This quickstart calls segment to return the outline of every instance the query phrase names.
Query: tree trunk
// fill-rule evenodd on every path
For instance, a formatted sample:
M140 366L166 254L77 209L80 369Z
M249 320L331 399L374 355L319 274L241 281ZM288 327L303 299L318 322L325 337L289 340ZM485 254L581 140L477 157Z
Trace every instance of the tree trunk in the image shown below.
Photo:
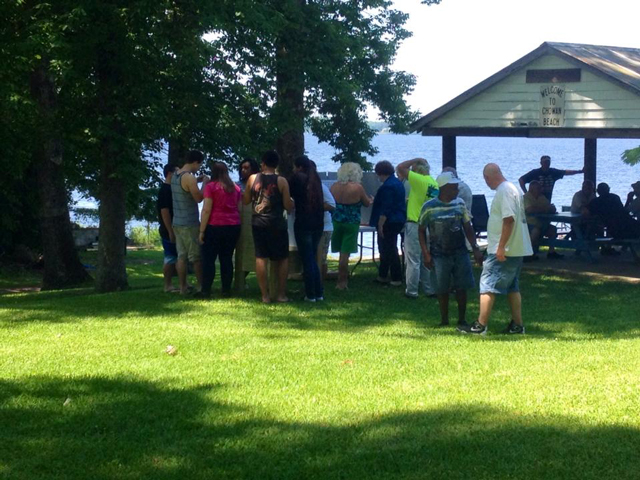
M126 218L127 164L131 157L128 153L128 135L118 115L119 108L125 108L121 103L124 97L114 95L123 80L122 70L123 66L118 60L119 37L116 32L110 32L107 39L100 47L97 53L97 101L96 110L100 118L102 129L100 141L99 210L100 217L98 259L96 278L96 291L101 293L122 290L128 288L125 260L126 251L125 230Z
M304 154L304 122L305 118L304 105L304 72L300 67L300 62L296 61L296 50L297 44L294 31L282 36L278 43L276 51L276 86L277 90L276 105L276 114L279 134L276 143L276 148L281 158L279 169L279 174L289 177L293 171L293 165L296 158ZM299 0L302 6L305 3Z
M170 139L168 143L168 163L179 167L183 167L188 151L187 142L182 140L174 139Z
M295 159L304 154L304 133L303 129L288 129L280 135L277 141L276 147L281 159L278 170L280 174L288 178L292 173Z
M100 216L99 237L98 262L96 278L96 291L101 292L119 291L128 287L125 262L126 245L125 240L126 206L126 189L123 180L119 178L115 171L116 167L112 157L109 145L103 145L100 181L100 203L99 212Z
M40 224L44 262L43 289L55 289L79 285L91 279L80 261L73 238L66 190L62 168L62 151L61 144L54 132L55 89L52 81L48 75L47 63L44 59L31 75L31 93L39 108L42 124L39 146L34 155L37 168L37 178L41 209Z

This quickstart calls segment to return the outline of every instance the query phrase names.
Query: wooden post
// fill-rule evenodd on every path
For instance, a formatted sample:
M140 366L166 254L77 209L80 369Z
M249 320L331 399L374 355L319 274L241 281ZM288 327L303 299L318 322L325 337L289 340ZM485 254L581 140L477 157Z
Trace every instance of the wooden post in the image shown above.
M590 180L596 185L597 157L597 138L585 138L584 151L584 180Z
M456 168L456 136L442 136L442 168L449 167Z

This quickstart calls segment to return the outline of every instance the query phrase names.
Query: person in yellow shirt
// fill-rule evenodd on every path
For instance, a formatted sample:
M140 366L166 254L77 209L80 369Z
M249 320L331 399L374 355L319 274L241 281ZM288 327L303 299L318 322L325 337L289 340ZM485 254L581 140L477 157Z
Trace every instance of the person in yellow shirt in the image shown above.
M553 259L558 259L564 256L556 252L553 242L557 237L557 228L548 222L536 217L534 214L555 213L556 209L543 194L541 183L535 180L530 183L528 192L524 195L524 203L527 223L529 228L534 254L525 261L538 260L537 253L539 249L540 239L544 236L551 240L548 253L546 258Z
M433 274L423 265L419 234L418 223L422 207L426 201L436 198L439 192L437 182L430 174L430 166L426 159L420 158L415 158L401 163L396 167L397 176L402 180L406 180L410 186L410 191L407 204L407 221L404 228L404 242L406 270L406 297L413 299L418 298L419 286L426 295L435 296Z

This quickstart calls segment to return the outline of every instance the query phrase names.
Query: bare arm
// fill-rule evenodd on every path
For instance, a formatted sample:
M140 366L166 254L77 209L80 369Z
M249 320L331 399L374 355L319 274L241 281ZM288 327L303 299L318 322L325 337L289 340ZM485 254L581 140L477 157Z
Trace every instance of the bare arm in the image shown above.
M564 174L570 176L570 175L574 175L584 173L584 169L580 169L582 170L564 170Z
M249 205L251 202L251 193L253 186L256 174L254 174L249 177L245 189L243 193L243 198L242 198L244 205Z
M289 186L287 180L283 177L278 177L278 186L283 198L283 203L284 207L289 214L294 210L294 204L293 200L290 195Z
M204 233L209 220L212 208L212 198L205 198L203 208L201 214L201 219L199 233L199 237L200 243L204 243Z
M172 226L172 222L170 213L169 208L162 208L160 212L161 212L162 221L169 235L170 241L171 243L175 243L175 235Z
M525 209L525 213L527 214L546 213L550 212L552 209L550 205L546 205L544 206L530 206Z
M363 204L365 207L369 207L373 201L373 197L369 196L364 189L365 188L361 185L360 184L361 195L360 200Z
M521 188L524 193L527 193L526 182L525 184L524 176L523 176L519 178L519 184Z
M415 164L417 159L412 159L400 163L396 168L397 175L399 179L403 180L408 179L408 176L410 168Z
M540 205L527 205L527 201L525 198L525 213L529 215L534 214L555 213L555 206L547 201Z
M470 222L465 222L463 225L464 232L468 241L472 248L473 254L476 261L481 266L483 258L478 246L475 234Z
M336 196L335 189L337 185L337 183L335 183L329 188L330 192L334 198L334 200Z
M181 185L184 190L189 192L194 200L198 203L202 202L204 198L203 193L204 188L208 182L207 180L203 180L202 189L198 187L196 178L191 174L185 174L181 179Z
M506 260L506 245L514 229L515 223L514 217L507 217L503 218L501 234L496 254L497 259L502 262Z

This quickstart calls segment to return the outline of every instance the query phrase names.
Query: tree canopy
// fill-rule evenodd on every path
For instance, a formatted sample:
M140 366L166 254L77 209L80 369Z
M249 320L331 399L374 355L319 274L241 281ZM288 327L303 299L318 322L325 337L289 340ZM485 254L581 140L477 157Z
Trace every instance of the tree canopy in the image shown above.
M197 147L213 158L233 164L246 155L256 156L265 149L277 147L284 159L283 172L291 168L293 157L304 152L304 132L306 128L337 149L336 161L355 161L367 167L366 156L376 153L371 143L374 133L367 123L367 107L376 108L393 132L404 132L417 115L403 101L415 83L414 76L391 68L399 44L411 34L403 27L408 17L387 0L59 0L55 2L12 0L0 5L4 21L0 28L0 105L4 113L0 121L1 163L10 164L17 181L25 180L36 159L47 168L52 162L64 176L62 184L40 179L47 188L67 196L72 188L98 199L100 207L100 245L97 289L104 291L127 287L123 248L125 219L139 211L157 177L158 153L167 141L178 152Z

